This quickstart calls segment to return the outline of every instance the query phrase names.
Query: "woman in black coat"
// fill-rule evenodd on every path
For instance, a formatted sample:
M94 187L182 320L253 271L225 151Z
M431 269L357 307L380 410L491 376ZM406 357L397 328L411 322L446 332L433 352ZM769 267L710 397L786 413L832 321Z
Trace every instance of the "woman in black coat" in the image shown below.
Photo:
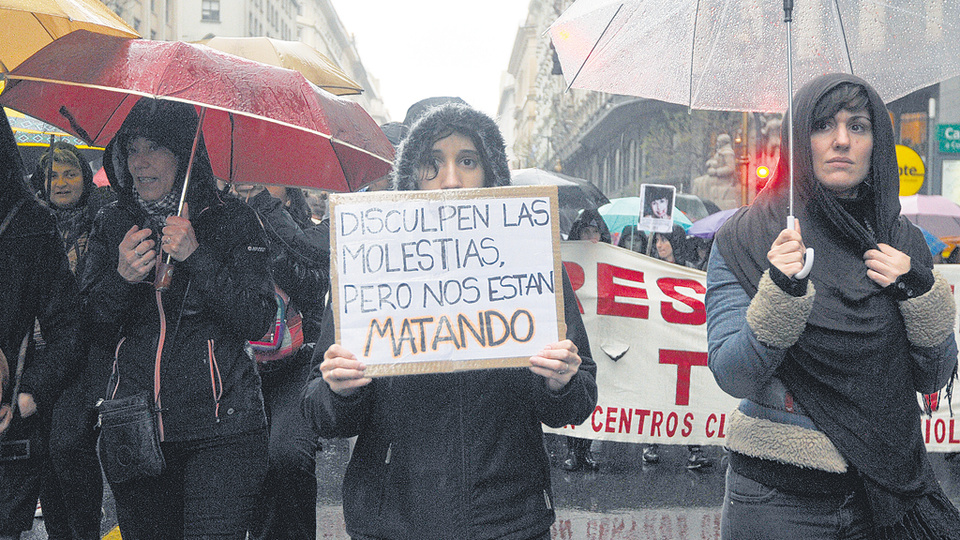
M264 336L276 313L266 237L252 210L238 200L221 200L201 138L197 148L182 214L176 215L197 124L195 107L177 102L140 99L105 150L105 171L119 198L99 214L91 238L81 284L87 315L97 327L93 360L113 364L113 373L107 387L107 399L147 393L157 406L166 468L160 475L110 484L116 500L119 525L124 538L244 538L266 466L266 431L259 377L246 343ZM174 263L173 279L164 291L154 286L156 267L168 255Z

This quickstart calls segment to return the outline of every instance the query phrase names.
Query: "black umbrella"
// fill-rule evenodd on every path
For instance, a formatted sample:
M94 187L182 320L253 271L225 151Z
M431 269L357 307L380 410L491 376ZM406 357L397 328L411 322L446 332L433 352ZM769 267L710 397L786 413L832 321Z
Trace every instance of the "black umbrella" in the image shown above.
M597 186L585 180L557 173L534 168L511 171L511 185L558 185L558 192L560 221L559 225L561 234L566 235L582 210L587 209L595 209L609 202L608 198L603 194Z

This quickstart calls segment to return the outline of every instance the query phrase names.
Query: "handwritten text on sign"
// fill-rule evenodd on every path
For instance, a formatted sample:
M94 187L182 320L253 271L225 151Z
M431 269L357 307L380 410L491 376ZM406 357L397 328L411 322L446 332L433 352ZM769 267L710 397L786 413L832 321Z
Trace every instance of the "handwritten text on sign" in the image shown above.
M556 191L543 188L501 188L493 189L332 195L332 267L335 281L334 307L338 317L338 341L369 366L417 363L417 367L383 370L380 374L444 371L465 367L450 363L527 358L558 339L562 291L557 286L560 268L556 229Z

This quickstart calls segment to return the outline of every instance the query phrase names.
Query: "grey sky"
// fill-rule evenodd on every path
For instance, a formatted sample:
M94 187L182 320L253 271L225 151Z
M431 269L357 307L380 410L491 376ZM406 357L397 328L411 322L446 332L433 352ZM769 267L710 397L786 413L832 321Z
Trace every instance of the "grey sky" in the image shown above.
M379 80L381 92L392 120L402 120L408 106L422 98L441 95L456 95L488 114L495 115L498 103L501 74L506 71L517 29L523 24L529 4L528 0L331 0L348 33L352 33L365 68Z

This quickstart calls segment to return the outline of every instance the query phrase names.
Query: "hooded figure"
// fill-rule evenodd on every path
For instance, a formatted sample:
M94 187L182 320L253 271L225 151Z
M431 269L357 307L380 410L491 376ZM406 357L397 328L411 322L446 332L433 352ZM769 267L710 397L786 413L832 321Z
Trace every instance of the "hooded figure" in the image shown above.
M751 537L775 523L789 523L792 510L806 515L824 509L809 521L827 524L840 506L851 509L855 528L874 538L956 538L960 518L934 477L923 442L916 392L936 392L949 381L956 368L957 350L953 332L955 309L948 283L932 270L931 257L920 231L899 215L898 176L893 134L884 103L867 83L850 75L826 75L807 83L794 97L795 122L784 122L783 144L789 140L785 129L794 126L795 210L801 231L784 230L790 198L786 145L775 175L753 204L737 212L719 231L708 267L706 302L710 367L719 385L731 395L744 398L728 422L727 445L731 452L723 528L725 537ZM766 493L773 488L797 496L796 503L775 508L729 502L745 492ZM805 245L815 248L815 262L808 279L794 279ZM811 537L813 532L791 524L785 537Z
M52 209L57 219L57 226L73 272L79 274L78 267L86 250L86 243L96 215L100 208L116 198L109 187L98 188L93 181L94 174L84 155L73 145L62 141L54 143L41 157L31 177L31 183L35 191ZM56 178L57 172L52 170L51 157L54 164L79 171L81 176L81 192L78 200L72 204L60 204L57 198L52 197L52 193L67 182L61 179L56 186L46 178L51 171Z
M168 467L158 476L110 485L115 495L121 532L137 538L168 538L228 533L244 537L254 499L266 469L266 431L259 379L246 342L262 338L274 320L277 309L269 269L267 239L253 211L240 201L220 199L202 140L198 144L186 196L190 217L176 215L198 119L193 105L143 98L133 108L105 150L105 171L119 199L99 212L91 235L81 285L86 315L93 329L92 361L112 367L106 398L119 398L143 393L152 397L158 409L162 451ZM153 286L155 263L169 254L176 265L169 288L162 291Z
M46 452L53 407L64 388L81 369L86 358L76 355L80 322L76 280L71 272L57 231L55 217L33 195L24 181L24 171L15 140L4 113L0 110L0 299L0 436L5 444L4 454L11 459L0 460L0 537L19 537L20 533L32 528L43 473L50 468ZM45 347L39 351L32 336L37 320ZM18 384L17 365L23 361ZM17 396L11 395L16 386Z
M370 379L364 377L364 367L351 352L334 343L333 315L329 308L316 351L325 351L304 391L303 410L324 438L358 436L343 482L343 503L347 534L356 539L430 539L469 538L476 540L548 538L554 517L549 461L544 449L541 423L553 426L582 423L592 412L596 402L595 364L589 357L589 345L572 288L564 275L564 310L568 339L545 346L540 354L530 358L530 369L495 369ZM402 143L397 157L395 183L401 190L418 190L436 186L445 189L510 185L502 135L491 118L462 104L449 104L427 111Z
M572 225L568 236L568 240L579 240L583 239L583 230L588 226L596 228L600 234L600 242L609 244L612 243L611 235L607 226L602 217L596 209L585 209L578 218Z

